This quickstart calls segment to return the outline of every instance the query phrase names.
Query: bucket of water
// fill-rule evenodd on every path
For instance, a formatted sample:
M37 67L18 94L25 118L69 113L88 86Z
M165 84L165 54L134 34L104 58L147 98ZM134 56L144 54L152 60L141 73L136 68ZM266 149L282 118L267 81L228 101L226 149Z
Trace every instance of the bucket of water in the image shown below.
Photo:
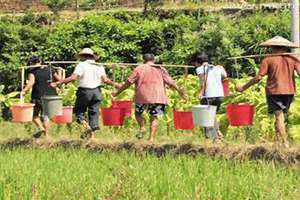
M101 108L101 115L103 120L103 124L106 126L122 126L124 122L125 114L126 110L123 108Z
M130 117L132 112L132 101L128 100L113 100L112 103L112 108L124 108L125 110L125 117Z
M226 79L222 81L224 94L225 97L230 95L230 91L229 84L230 84L229 80Z
M255 107L254 105L246 104L232 104L228 105L226 110L228 119L231 126L248 126L253 125L253 121L255 112Z
M34 104L26 103L22 103L24 104L18 104L12 105L11 109L12 113L12 121L15 122L31 122L33 118L33 112Z
M194 125L200 127L213 127L215 122L216 112L217 108L216 106L206 105L197 105L192 107L193 119Z
M63 107L62 98L59 96L44 96L40 99L42 100L43 114L44 115L49 116L47 117L52 118L57 115L62 115L63 113Z
M191 111L174 111L173 113L174 121L174 125L175 129L182 130L192 130L194 127L193 119L193 115Z
M73 107L71 106L67 107L63 107L63 111L62 115L58 115L54 116L53 121L57 124L65 124L72 123Z

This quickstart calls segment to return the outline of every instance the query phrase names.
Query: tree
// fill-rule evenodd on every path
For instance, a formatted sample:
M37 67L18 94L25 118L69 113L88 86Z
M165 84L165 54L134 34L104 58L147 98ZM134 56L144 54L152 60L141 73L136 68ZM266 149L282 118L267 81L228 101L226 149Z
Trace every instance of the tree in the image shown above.
M43 0L43 3L45 3L53 13L54 15L59 16L59 12L67 7L70 3L70 1L68 0Z

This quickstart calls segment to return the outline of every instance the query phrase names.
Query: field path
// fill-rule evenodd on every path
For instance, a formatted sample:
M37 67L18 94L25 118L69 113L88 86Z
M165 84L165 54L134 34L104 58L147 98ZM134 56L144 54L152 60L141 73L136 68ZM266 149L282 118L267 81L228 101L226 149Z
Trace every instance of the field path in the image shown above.
M19 147L28 148L74 148L80 148L95 152L112 151L116 152L121 151L126 151L141 154L149 153L161 157L167 154L180 155L184 154L192 156L203 155L228 159L239 160L265 160L288 164L300 164L300 147L298 146L290 148L284 148L269 144L258 144L252 145L248 144L234 145L228 145L224 144L220 145L212 144L193 144L185 143L171 144L167 143L163 144L153 144L149 143L125 141L121 142L102 142L98 140L86 141L71 139L50 140L44 139L38 140L14 138L0 142L0 148L5 149L10 149Z

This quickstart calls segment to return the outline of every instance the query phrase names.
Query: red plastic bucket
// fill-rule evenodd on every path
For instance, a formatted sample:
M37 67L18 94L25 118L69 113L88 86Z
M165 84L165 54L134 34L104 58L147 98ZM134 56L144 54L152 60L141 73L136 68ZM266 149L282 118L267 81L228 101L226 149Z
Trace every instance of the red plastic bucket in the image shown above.
M190 111L174 111L173 113L174 121L174 125L175 129L182 130L192 130L194 128L193 117L192 112Z
M230 125L235 126L249 126L253 125L253 121L255 112L255 107L254 105L246 104L230 104L229 106L228 104L226 111L227 111L227 115L229 122Z
M132 112L132 101L128 100L113 100L112 103L112 108L124 108L125 110L125 117L130 117Z
M101 112L104 126L122 126L124 122L125 115L125 111L127 111L123 108L101 108Z
M63 114L61 115L54 116L53 121L57 124L63 124L72 123L73 107L69 106L71 107L63 107Z
M229 80L223 80L222 82L223 86L224 96L229 96L230 95L230 91L229 84L230 84Z

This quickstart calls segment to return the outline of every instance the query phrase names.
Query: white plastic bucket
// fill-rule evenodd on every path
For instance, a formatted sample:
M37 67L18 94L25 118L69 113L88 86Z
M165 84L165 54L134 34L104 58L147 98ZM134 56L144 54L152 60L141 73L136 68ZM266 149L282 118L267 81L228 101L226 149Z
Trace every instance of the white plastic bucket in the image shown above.
M217 108L216 106L206 105L197 105L192 107L193 119L194 125L198 127L213 127L215 122L216 112Z

